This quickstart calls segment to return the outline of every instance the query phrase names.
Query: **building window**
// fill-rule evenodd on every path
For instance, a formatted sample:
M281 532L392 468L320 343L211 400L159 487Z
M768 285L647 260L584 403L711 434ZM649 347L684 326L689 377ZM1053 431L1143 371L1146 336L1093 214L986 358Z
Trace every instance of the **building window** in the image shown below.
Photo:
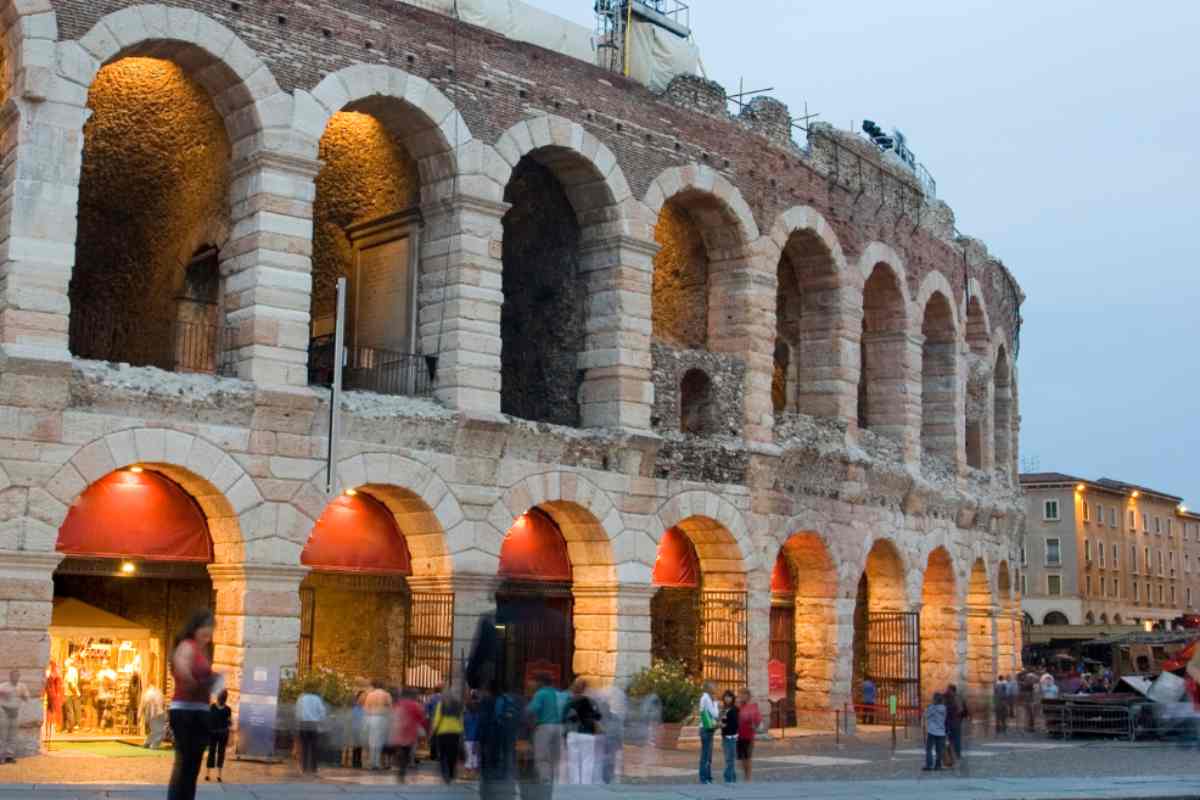
M1092 577L1090 574L1085 576L1085 595L1090 597L1093 593L1092 588Z
M1105 598L1107 595L1107 582L1105 577L1101 576L1099 580L1100 596Z
M1135 516L1135 512L1131 508L1128 512L1128 523L1130 531L1136 531Z
M1142 511L1142 530L1145 534L1149 532L1149 517L1148 512Z
M1139 585L1136 580L1132 581L1133 595L1133 599L1135 603L1140 602L1140 590Z
M1085 539L1084 544L1084 548L1085 562L1090 563L1092 559L1092 552L1091 543L1089 539Z
M1154 524L1155 534L1162 534L1161 523L1161 517L1156 516L1154 519Z
M1158 588L1158 602L1161 606L1164 602L1164 592L1163 587L1160 583L1157 588Z
M1057 521L1060 519L1059 512L1059 502L1056 500L1048 500L1044 501L1043 518L1046 521Z
M1097 551L1099 559L1099 564L1101 568L1104 568L1106 564L1106 549L1102 541L1097 546Z
M1191 570L1191 566L1190 555L1185 554L1184 559L1184 568L1185 574L1190 574Z
M1119 564L1119 545L1113 544L1111 548L1111 564L1114 569L1118 569L1120 565Z
M1145 589L1146 601L1148 604L1152 602L1151 584L1148 581L1145 585Z
M1186 606L1190 609L1192 606L1192 591L1191 587L1187 587L1185 591Z
M1023 597L1027 592L1027 583L1026 576L1023 572L1020 576L1020 590Z
M1131 573L1136 573L1138 568L1137 551L1136 545L1130 545L1131 561L1130 567Z
M1152 565L1150 546L1144 547L1143 574L1147 575L1151 575Z
M1175 574L1175 551L1170 551L1168 555L1168 561L1169 573L1172 578Z
M1022 566L1026 566L1028 562L1027 563L1027 558L1026 547L1023 541L1020 546L1020 557Z
M1173 584L1169 589L1170 603L1173 607L1176 603L1176 588Z
M1086 501L1082 502L1082 507L1083 521L1088 524L1091 520L1090 507Z
M1157 554L1157 568L1158 576L1161 577L1164 575L1164 563L1163 554L1160 550Z
M1166 530L1168 537L1173 537L1173 521L1171 518L1167 518L1166 526Z
M1110 528L1117 528L1117 509L1114 507L1109 507L1108 512L1108 524Z
M1046 555L1045 562L1047 566L1057 566L1061 564L1061 556L1060 539L1056 538L1048 538L1045 542L1045 551Z
M1051 596L1057 596L1061 595L1061 575L1047 575L1047 594Z

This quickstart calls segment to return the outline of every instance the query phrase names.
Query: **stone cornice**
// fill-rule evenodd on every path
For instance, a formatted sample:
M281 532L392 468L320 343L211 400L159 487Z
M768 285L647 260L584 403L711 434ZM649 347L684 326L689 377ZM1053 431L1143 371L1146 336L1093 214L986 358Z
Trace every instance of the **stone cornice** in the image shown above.
M260 169L274 169L315 179L323 166L322 161L297 155L268 150L258 150L242 158L234 167L232 177L236 179Z
M277 565L263 565L248 563L238 564L208 564L208 571L214 583L261 582L295 583L297 587L309 572L309 568L305 566Z
M64 557L60 552L6 551L0 551L0 573L12 571L28 571L43 572L49 575L56 569Z

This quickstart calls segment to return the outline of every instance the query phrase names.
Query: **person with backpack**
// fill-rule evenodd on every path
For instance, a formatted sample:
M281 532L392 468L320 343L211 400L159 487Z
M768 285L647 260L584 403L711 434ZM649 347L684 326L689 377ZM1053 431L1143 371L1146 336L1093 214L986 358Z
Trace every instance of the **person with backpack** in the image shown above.
M554 688L552 676L547 672L540 672L535 676L538 687L527 709L529 720L533 727L532 740L537 781L546 786L554 783L560 760L563 741L563 714L558 691Z
M719 718L720 712L712 695L716 690L712 682L706 681L702 687L702 692L699 702L699 735L700 739L699 774L699 780L701 784L712 784L712 761L713 741Z
M480 795L482 800L512 800L516 793L516 743L522 715L519 702L509 693L497 694L490 688L481 688L479 724L481 754Z
M450 694L442 694L440 700L434 709L431 731L431 742L436 743L436 750L443 782L447 784L454 782L462 737L464 729L462 704Z

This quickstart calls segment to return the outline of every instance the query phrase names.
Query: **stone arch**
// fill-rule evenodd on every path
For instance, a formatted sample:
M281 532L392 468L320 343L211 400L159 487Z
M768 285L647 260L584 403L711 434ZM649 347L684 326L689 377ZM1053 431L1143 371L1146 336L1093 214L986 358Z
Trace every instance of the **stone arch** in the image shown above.
M457 108L437 87L425 79L390 66L379 64L356 64L328 74L310 91L296 90L291 126L309 141L309 154L315 157L317 145L334 115L344 110L358 111L378 117L388 129L400 135L401 142L417 162L421 178L421 194L424 204L448 198L448 183L458 174L463 160L474 160L480 174L485 168L484 153ZM500 193L493 187L491 199L500 201Z
M45 73L54 69L53 44L58 38L57 16L51 4L32 0L6 0L0 4L0 29L3 46L0 56L0 102L21 95L31 95L46 91L47 87L38 85ZM23 81L25 86L18 85L18 81ZM26 67L34 68L26 73ZM36 74L40 68L42 75Z
M921 642L921 677L923 698L928 698L936 691L943 691L948 684L957 681L959 632L958 597L953 562L946 547L940 546L930 552L924 572L920 618Z
M232 458L215 445L193 434L162 428L137 428L110 433L79 448L42 489L31 490L39 494L37 527L28 531L21 549L50 552L54 549L58 531L70 506L91 483L118 469L136 464L158 471L176 483L196 501L208 520L215 564L237 564L252 558L264 563L299 564L299 549L295 550L294 561L272 544L277 530L265 522L275 520L274 514L263 514L267 507L252 477Z
M873 675L871 652L868 646L868 632L871 615L876 613L907 611L910 607L906 580L907 572L905 562L900 550L892 539L878 535L868 542L869 546L865 551L854 593L853 628L851 658L851 696L855 702L861 702L863 681L869 676L875 678L881 695L885 697L890 687L879 686L878 675Z
M552 471L528 477L509 487L492 508L487 519L495 534L493 571L498 563L500 544L512 521L531 508L538 508L546 512L558 526L565 539L576 585L612 585L618 578L613 542L621 535L623 528L619 512L607 493L582 476L572 472Z
M806 206L791 208L780 214L764 244L769 263L777 264L775 357L773 387L779 386L778 396L773 398L775 413L790 410L821 416L843 416L848 414L849 388L837 376L844 336L845 295L849 281L846 260L835 232L826 220L814 209ZM781 362L778 356L781 344L786 346L787 360Z
M955 292L948 279L940 272L935 270L927 274L923 280L919 289L914 307L923 314L936 294L940 294L946 300L950 317L950 323L956 335L960 327L958 305L954 302ZM914 324L917 320L914 315Z
M981 358L986 358L992 351L992 328L985 298L980 289L978 282L972 278L969 282L967 305L964 332L966 342L971 353Z
M989 577L985 560L981 556L973 561L969 574L966 599L967 629L967 657L966 680L970 694L978 698L985 697L996 677L996 606L991 581Z
M965 392L964 399L965 425L964 433L965 451L967 466L978 469L990 469L993 462L991 392L991 353L990 328L984 299L975 280L970 279L964 329L966 346Z
M908 395L907 386L912 370L908 331L910 302L902 263L897 255L883 244L873 243L867 248L858 264L864 280L861 296L862 318L859 345L859 376L856 419L859 429L868 429L902 442L912 437L909 420L912 402Z
M209 93L224 118L236 160L260 148L260 134L267 129L287 129L292 100L280 87L267 65L232 31L204 14L187 9L171 9L158 5L139 5L125 8L102 17L78 42L59 43L60 74L67 80L87 89L102 66L124 56L146 56L176 61L200 82Z
M838 578L837 568L825 539L819 532L797 528L780 544L778 552L790 568L794 584L794 592L791 598L794 681L797 716L804 716L807 711L827 709L832 705L832 696L837 667L837 608ZM772 629L776 626L776 610L772 607ZM771 649L776 650L775 633L773 629Z
M342 460L337 464L335 494L350 489L364 492L385 505L392 514L409 547L414 577L450 576L455 572L454 560L460 551L454 545L464 539L465 518L457 498L444 481L429 466L400 455L376 452L359 454ZM324 490L324 471L320 470L310 479L308 491L295 501L311 527L325 510L328 500Z
M1015 391L1012 364L1009 358L1009 351L1005 343L1001 343L995 350L995 360L992 371L993 381L993 407L992 412L994 439L993 446L995 468L1007 475L1011 474L1015 458L1013 442Z
M747 247L759 238L759 230L752 211L740 191L722 175L708 166L692 164L667 168L652 181L642 200L650 213L657 217L666 203L679 195L711 196L717 203L719 218L706 214L705 219L718 220L718 227L723 228L733 225L736 229L736 245ZM723 249L735 243L728 239L728 232L724 232L723 239L713 242Z
M748 588L748 575L758 567L743 515L724 498L709 492L697 490L679 493L662 505L657 512L658 525L653 537L656 546L665 532L671 528L678 528L686 534L695 547L705 581L710 588L743 589Z
M949 295L945 294L941 288L933 288L920 307L922 311L921 334L923 341L922 347L921 444L923 453L937 456L956 464L961 443L960 421L960 386L958 352L957 316Z

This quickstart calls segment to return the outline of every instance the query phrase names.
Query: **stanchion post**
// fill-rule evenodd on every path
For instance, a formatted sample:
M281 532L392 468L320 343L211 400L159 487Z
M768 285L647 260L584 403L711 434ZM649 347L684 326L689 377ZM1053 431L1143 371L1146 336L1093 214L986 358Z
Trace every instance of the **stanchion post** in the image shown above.
M841 711L835 708L835 744L840 747L841 718L840 720Z
M891 759L895 761L897 745L897 733L896 714L893 712L891 719Z

